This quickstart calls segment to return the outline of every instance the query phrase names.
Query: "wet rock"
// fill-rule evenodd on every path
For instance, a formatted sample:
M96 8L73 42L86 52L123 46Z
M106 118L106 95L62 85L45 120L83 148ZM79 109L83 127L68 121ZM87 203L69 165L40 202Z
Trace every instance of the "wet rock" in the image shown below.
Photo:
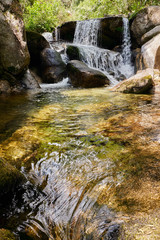
M23 72L27 68L29 64L30 58L27 46L23 22L22 13L19 2L16 0L9 1L5 2L1 0L0 5L2 10L0 13L0 66L1 64L0 70L0 74L1 74L5 71L15 76L17 76Z
M115 46L123 44L122 43L122 39L123 25L122 16L110 16L100 19L100 33L98 37L98 46L109 49L113 49ZM59 34L60 36L60 40L66 41L69 42L73 42L75 30L76 28L76 21L71 21L73 22L67 22L58 27ZM55 35L55 34L56 33L52 34Z
M128 79L123 81L118 84L113 88L112 87L112 91L114 91L126 93L130 93L141 94L150 92L150 91L153 87L154 86L153 77L152 78L153 73L152 69L147 69L145 70L139 71L137 74Z
M119 224L116 224L109 226L107 233L105 237L106 240L118 240L119 236L120 229L120 225Z
M0 239L3 240L17 240L17 239L13 233L9 230L5 229L0 229Z
M137 71L145 69L145 67L143 61L143 57L141 51L141 49L140 48L136 48L136 49L132 51L132 55L135 68L135 72L137 72Z
M42 78L44 82L49 83L56 83L60 81L65 77L66 77L66 66L64 62L63 62L60 54L56 51L52 49L48 48L45 48L41 53L41 64Z
M71 45L67 45L66 52L70 60L80 60L80 53L78 47Z
M155 61L156 55L157 53L158 55L157 51L160 45L160 34L157 35L149 41L143 45L141 49L141 53L143 58L143 61L145 68L154 68ZM158 62L158 58L157 56L157 60Z
M32 74L29 69L25 72L25 73L22 78L22 83L26 89L33 89L40 88L40 86L37 80L36 81L36 77L33 75Z
M69 21L71 22L66 22L60 26L58 27L59 35L60 40L63 40L69 42L73 42L74 36L76 25L76 21ZM53 36L55 36L55 32L53 32Z
M18 185L24 181L24 177L18 170L3 159L0 159L0 170L1 168L0 175L0 197L2 202L2 198L4 198L5 200L5 196L11 193Z
M132 23L131 28L132 34L135 39L136 39L137 43L141 45L142 44L141 39L142 36L149 31L155 27L155 26L160 25L160 6L150 6L141 10L136 16Z
M104 74L99 71L89 68L86 64L77 60L72 60L67 64L67 68L69 77L71 80L72 85L75 87L93 88L94 87L101 87L107 84L109 84L109 80L108 79Z
M41 65L41 70L42 82L51 83L53 83L58 82L62 80L65 75L66 77L66 66L64 62L62 60L60 53L59 53L55 50L47 48L42 51L40 57Z
M112 49L118 45L121 45L122 43L123 24L122 16L109 16L101 19L101 23L100 28L101 32L99 35L99 41L98 45L101 47L109 49Z
M10 93L11 91L10 85L8 81L6 80L0 80L0 94L5 93Z

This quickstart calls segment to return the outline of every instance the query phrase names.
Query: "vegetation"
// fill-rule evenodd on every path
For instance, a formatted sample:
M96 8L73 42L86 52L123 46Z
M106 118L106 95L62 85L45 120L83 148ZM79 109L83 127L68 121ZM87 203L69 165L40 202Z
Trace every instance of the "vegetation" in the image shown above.
M109 14L123 14L127 15L129 14L134 15L141 9L147 6L152 5L160 5L159 0L100 0L19 0L22 6L24 13L24 17L26 28L30 30L34 30L39 32L50 31L63 22L71 20L82 20L90 18L94 18L103 17Z

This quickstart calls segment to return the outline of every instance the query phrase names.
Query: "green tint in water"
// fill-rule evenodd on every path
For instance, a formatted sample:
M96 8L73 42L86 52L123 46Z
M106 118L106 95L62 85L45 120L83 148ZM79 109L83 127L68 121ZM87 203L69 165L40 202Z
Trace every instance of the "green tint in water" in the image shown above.
M118 231L120 220L130 214L137 219L147 219L148 211L159 208L159 192L160 188L159 179L159 135L158 128L160 119L159 108L159 97L150 95L125 95L111 92L105 89L73 90L43 90L39 93L26 95L12 101L12 108L10 108L10 100L1 103L2 114L2 138L0 151L1 157L18 167L23 166L23 171L29 181L24 186L21 202L17 206L5 226L17 232L21 239L78 239L108 239L115 231L114 240ZM123 212L119 218L114 215L111 209ZM133 237L129 222L127 226L126 233ZM143 237L134 239L146 239L144 230ZM150 239L156 239L153 234ZM147 216L142 217L144 211ZM18 121L14 120L18 117Z

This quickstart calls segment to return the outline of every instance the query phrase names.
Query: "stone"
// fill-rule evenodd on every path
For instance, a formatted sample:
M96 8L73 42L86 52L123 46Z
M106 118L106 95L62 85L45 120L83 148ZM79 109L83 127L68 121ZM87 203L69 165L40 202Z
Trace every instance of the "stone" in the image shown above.
M146 33L155 27L159 25L160 25L160 6L150 6L148 7L147 7L138 12L138 13L133 21L131 25L131 29L132 35L136 40L139 45L141 45L141 37Z
M160 34L158 34L149 41L142 46L141 48L141 52L143 59L143 61L145 68L151 68L153 69L155 64L155 60L158 49L160 45ZM157 60L158 62L158 59Z
M6 80L0 80L0 94L5 93L10 93L11 91L10 85L8 81Z
M153 78L153 73L152 69L144 69L146 70L138 71L138 73L128 79L121 82L111 89L112 91L126 93L143 94L149 93L151 89L152 89L154 85Z
M107 77L101 72L90 68L84 63L80 61L76 60L71 60L67 65L68 75L71 80L72 85L75 87L81 87L88 88L101 87L109 84L109 81Z
M144 44L160 33L160 25L158 26L157 26L152 29L143 35L141 39L141 43Z
M78 48L79 47L77 47L73 45L67 45L66 48L66 53L70 60L80 60L80 52Z
M62 40L68 42L73 42L74 36L76 25L76 21L69 21L71 22L66 22L62 24L62 25L57 28L59 33L59 40ZM56 33L55 35L55 30L53 33L53 37L55 37Z
M26 31L27 41L27 43L29 51L31 58L30 67L36 67L40 72L40 57L41 51L46 48L50 48L49 42L39 33L32 31Z
M109 16L101 19L100 28L99 42L98 45L103 48L110 49L110 50L117 46L122 44L123 28L123 20L122 16Z
M15 76L19 75L20 74L28 67L30 59L30 57L27 46L25 33L23 20L22 15L22 13L19 2L16 0L8 1L10 0L6 1L5 2L1 0L0 2L2 11L0 13L0 64L1 68L0 73L2 73L5 71Z
M18 170L13 166L3 159L0 159L0 170L1 168L0 175L0 198L2 202L2 199L5 200L5 196L13 192L16 187L24 181L24 177L20 172L19 170Z
M29 69L25 72L25 73L22 78L22 83L24 86L24 88L29 89L35 89L40 88L40 86L34 75L31 73Z
M3 240L17 240L16 236L10 231L11 230L1 228L0 231L0 239Z
M154 67L155 69L159 69L160 71L160 46L159 46L156 52L154 64Z
M49 48L45 48L41 53L40 59L41 61L41 66L42 76L43 82L50 83L56 83L60 81L65 77L66 77L66 65L62 60L60 53L59 53L55 50Z
M103 48L112 49L116 46L122 44L122 40L123 26L122 16L108 16L101 19L100 20L100 33L98 37L98 46ZM73 22L67 22L58 27L59 34L60 36L60 40L66 41L69 42L73 42L76 25L76 21L71 21ZM52 34L55 35L55 34L56 33Z

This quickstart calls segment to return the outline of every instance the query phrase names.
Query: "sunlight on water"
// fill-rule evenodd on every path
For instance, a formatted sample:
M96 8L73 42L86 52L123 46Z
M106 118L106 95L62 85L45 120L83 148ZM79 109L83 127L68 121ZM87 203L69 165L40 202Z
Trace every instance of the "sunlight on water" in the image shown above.
M159 144L157 128L159 121L158 115L159 97L155 98L151 95L126 95L110 92L106 88L90 89L74 89L61 87L66 85L66 80L57 87L47 88L51 85L43 85L42 89L36 93L32 92L20 97L1 99L1 117L2 121L1 128L3 139L0 146L0 155L21 169L27 180L23 187L18 192L9 210L5 210L3 220L5 227L11 229L18 234L20 240L38 240L42 239L51 240L73 240L88 239L99 240L118 239L118 232L124 216L127 217L128 212L136 214L153 208L158 205L159 181L153 189L152 178L157 170L149 167L154 158L153 168L157 166L156 156L159 152ZM122 216L115 215L115 211L123 211ZM5 130L8 125L8 134ZM8 105L12 102L12 108Z

